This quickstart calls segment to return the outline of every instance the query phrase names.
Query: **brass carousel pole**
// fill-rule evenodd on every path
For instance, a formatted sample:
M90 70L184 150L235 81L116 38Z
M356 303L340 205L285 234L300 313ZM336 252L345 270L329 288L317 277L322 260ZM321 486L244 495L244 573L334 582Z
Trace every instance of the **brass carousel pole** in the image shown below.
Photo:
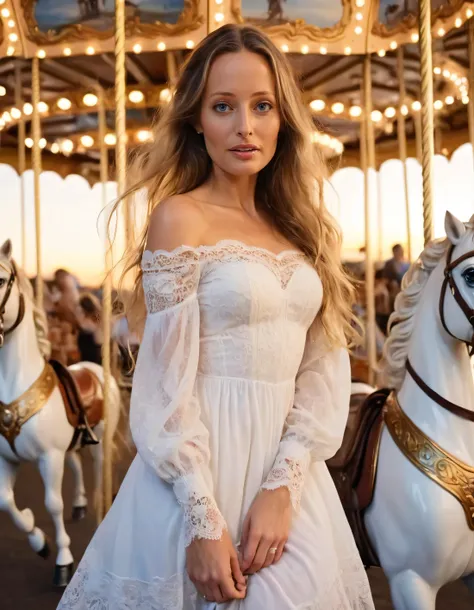
M412 261L411 227L410 216L409 188L408 185L407 159L406 125L405 116L402 111L406 99L406 93L404 73L404 52L403 47L399 47L397 53L397 68L399 83L399 111L397 124L398 128L397 132L399 148L399 157L403 167L403 178L406 216L407 245L408 261Z
M125 191L126 187L126 77L125 59L126 57L125 48L125 0L116 0L115 5L115 15L116 19L115 26L115 111L116 143L116 170L117 196L121 197ZM132 229L129 205L124 200L124 223L126 247L130 247L132 240Z
M433 92L432 46L431 29L431 0L420 0L419 11L419 28L421 80L421 111L422 133L422 164L423 186L423 221L425 246L433 237L433 198L432 175L434 152L434 125Z
M474 20L472 17L468 23L469 47L469 98L468 109L469 131L470 138L473 154L473 163L474 161Z
M110 433L110 421L109 414L111 379L111 322L112 264L112 253L107 224L108 219L105 211L107 206L108 158L108 151L105 143L106 129L106 114L103 88L98 87L98 107L100 154L100 175L102 191L102 209L105 222L105 278L103 286L103 329L102 362L104 373L104 420L105 424L104 435L104 470L103 474L104 488L104 494L99 494L96 509L97 524L100 523L105 513L110 507L112 502L113 486L112 480L113 448L112 437Z
M32 61L32 103L33 107L32 120L32 133L33 137L32 162L34 177L34 194L35 214L36 236L36 302L39 307L43 308L43 287L42 268L41 245L41 228L40 185L40 177L42 169L41 164L41 150L40 146L41 130L39 109L40 95L40 77L39 60L36 56Z
M26 165L25 144L25 124L22 113L21 117L18 123L18 170L20 181L21 226L21 237L22 259L22 268L26 268L26 221L24 173ZM21 112L23 107L21 75L22 64L18 62L15 65L15 105Z
M374 128L371 115L372 109L371 56L367 53L364 59L364 140L366 166L364 172L365 216L365 274L366 296L366 336L369 371L368 383L373 386L377 361L376 342L376 327L374 291L374 265L372 247L372 191L370 183L370 170L375 171L375 149Z

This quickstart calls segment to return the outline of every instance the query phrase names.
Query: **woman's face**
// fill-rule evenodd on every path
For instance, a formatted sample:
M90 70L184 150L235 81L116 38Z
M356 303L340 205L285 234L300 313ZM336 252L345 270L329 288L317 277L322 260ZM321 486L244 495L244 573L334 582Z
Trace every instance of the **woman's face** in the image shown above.
M274 78L264 58L257 54L246 51L235 53L229 53L219 56L212 65L203 97L198 131L202 131L208 153L215 165L228 174L236 176L250 176L256 174L268 164L275 153L280 125L280 116L276 103Z

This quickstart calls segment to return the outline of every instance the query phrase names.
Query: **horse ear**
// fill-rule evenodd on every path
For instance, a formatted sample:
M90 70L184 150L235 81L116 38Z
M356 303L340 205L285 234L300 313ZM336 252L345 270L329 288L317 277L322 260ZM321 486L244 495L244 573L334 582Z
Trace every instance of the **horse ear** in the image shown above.
M10 239L7 239L2 246L0 250L1 253L3 257L9 260L11 259L12 255L12 243Z
M445 228L446 234L448 238L453 245L457 245L462 239L466 232L466 228L463 222L456 218L451 212L447 211L445 218Z

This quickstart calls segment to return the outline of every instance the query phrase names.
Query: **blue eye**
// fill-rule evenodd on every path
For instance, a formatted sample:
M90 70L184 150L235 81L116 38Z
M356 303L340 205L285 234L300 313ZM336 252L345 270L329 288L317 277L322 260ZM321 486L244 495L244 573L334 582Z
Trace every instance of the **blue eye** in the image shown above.
M462 274L462 276L469 287L474 288L474 267L468 267Z
M214 109L218 112L222 113L227 111L229 109L229 105L227 103L221 102L214 106Z
M268 102L262 102L258 104L257 107L259 110L259 112L267 112L271 110L272 109L272 105Z

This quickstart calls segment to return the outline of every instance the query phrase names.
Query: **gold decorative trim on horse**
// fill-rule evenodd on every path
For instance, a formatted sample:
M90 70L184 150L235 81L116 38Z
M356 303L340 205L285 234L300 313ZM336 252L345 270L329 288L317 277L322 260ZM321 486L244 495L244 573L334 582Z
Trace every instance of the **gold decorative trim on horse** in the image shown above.
M5 437L14 452L16 453L14 443L21 430L22 425L28 421L31 417L40 411L49 399L57 383L57 378L52 367L49 363L45 363L44 369L36 381L19 397L8 405L0 401L0 434Z
M442 448L415 425L404 412L400 406L395 393L392 393L387 400L387 408L385 414L385 422L393 440L401 451L413 464L419 470L456 498L461 504L465 512L469 529L474 530L474 467L470 466L453 456Z

